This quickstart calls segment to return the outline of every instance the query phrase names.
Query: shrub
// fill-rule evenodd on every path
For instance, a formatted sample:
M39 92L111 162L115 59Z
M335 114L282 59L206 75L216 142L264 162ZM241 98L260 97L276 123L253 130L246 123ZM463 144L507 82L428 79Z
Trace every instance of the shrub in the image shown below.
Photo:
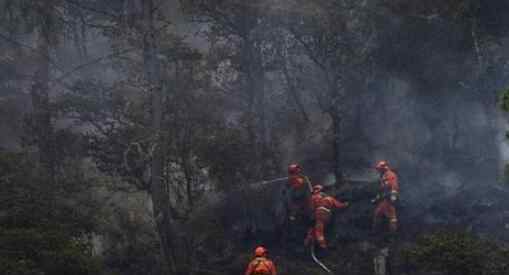
M509 250L503 248L492 242L480 239L469 233L463 232L448 232L445 231L419 237L414 247L409 249L404 252L410 261L418 268L428 271L440 271L452 275L502 275L509 274Z

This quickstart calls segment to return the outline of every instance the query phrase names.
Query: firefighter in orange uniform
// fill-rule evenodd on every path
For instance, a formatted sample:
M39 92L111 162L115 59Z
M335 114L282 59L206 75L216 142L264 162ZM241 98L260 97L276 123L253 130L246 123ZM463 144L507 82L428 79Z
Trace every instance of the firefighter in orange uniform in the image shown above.
M255 249L255 257L249 264L245 272L245 275L277 275L276 267L272 261L267 258L268 251L262 246L260 246Z
M325 227L330 221L331 217L331 213L333 209L342 209L348 207L349 203L336 200L335 198L324 193L322 194L323 186L319 185L315 185L313 188L313 192L310 203L310 206L313 211L315 221L315 225L308 232L307 236L305 240L305 246L309 245L312 240L316 240L321 248L326 249L327 245L324 234Z
M304 216L308 215L308 204L309 196L311 192L310 187L311 185L308 178L302 174L302 167L298 164L290 164L288 168L288 188L289 194L288 198L289 220L294 221L298 215Z
M392 233L396 232L398 228L398 224L397 213L395 205L399 198L399 184L397 175L389 166L387 161L379 161L375 167L380 175L380 183L379 192L376 198L372 202L377 204L377 205L374 211L373 220L373 229L375 230L378 226L382 218L387 218L389 222L389 228Z

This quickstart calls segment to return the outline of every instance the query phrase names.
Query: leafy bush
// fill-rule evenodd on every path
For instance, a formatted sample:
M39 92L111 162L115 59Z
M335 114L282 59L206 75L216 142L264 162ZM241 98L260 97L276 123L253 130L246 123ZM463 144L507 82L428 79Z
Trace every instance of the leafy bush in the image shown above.
M501 92L500 104L503 111L509 112L509 88L508 88Z
M48 228L37 228L23 229L18 228L14 229L1 229L0 238L0 252L1 256L0 265L0 269L7 274L44 274L75 275L100 274L100 264L92 255L91 247L84 241L70 238L67 233L61 231Z
M427 271L440 271L452 275L502 275L509 274L509 250L502 248L496 244L485 240L480 239L466 232L444 232L446 231L424 236L419 238L415 246L405 251L406 257L416 266Z
M76 193L82 188L67 188L73 184L80 184L80 180L62 179L61 183L66 183L66 188L57 188L38 171L38 167L26 154L0 152L0 270L7 275L57 275L77 275L100 274L100 262L92 256L92 248L86 237L91 233L92 226L90 217L83 211L84 206L77 204Z

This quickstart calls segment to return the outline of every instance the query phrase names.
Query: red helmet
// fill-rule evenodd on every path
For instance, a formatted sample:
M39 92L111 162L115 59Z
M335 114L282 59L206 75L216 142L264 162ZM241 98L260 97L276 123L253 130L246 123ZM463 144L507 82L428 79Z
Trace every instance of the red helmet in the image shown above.
M262 246L258 246L255 250L255 256L257 257L261 257L266 256L267 252L268 252L267 249Z
M321 185L314 185L313 188L313 193L318 193L322 191L323 190L323 186Z
M302 168L299 164L293 163L295 164L290 164L288 167L288 173L291 175L296 175L302 172Z
M379 171L384 171L388 169L389 167L388 162L384 160L380 161L376 164L375 169Z

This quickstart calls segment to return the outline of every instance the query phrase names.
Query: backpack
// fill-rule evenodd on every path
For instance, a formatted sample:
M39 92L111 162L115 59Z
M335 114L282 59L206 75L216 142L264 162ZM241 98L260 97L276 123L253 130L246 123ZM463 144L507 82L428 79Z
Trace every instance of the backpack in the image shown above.
M263 259L257 259L254 267L252 275L269 275L271 274L271 270L268 263L266 262L269 260Z

